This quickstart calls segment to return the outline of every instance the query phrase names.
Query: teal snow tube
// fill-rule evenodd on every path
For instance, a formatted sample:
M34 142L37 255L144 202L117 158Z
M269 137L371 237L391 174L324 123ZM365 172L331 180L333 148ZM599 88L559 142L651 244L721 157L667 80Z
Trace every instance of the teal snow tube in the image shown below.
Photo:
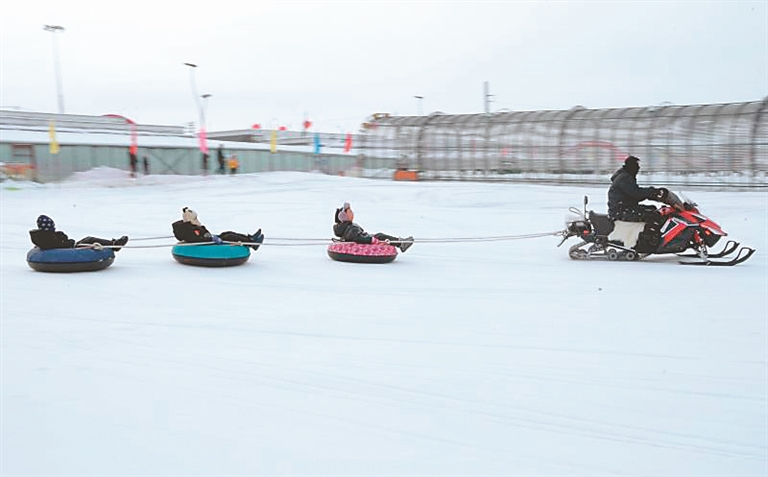
M175 245L172 249L172 255L174 259L180 263L187 265L207 267L227 267L240 265L248 261L250 254L250 248L246 246L238 245L223 244L219 245L211 243L197 244L188 244L184 243Z

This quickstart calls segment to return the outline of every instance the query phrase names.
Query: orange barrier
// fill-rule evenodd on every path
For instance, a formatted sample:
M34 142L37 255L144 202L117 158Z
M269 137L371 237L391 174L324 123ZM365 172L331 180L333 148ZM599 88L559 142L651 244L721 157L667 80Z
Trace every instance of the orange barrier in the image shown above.
M34 166L29 164L21 163L4 163L0 165L0 171L10 178L19 179L32 179L34 174Z
M418 181L418 171L400 170L395 171L393 179L397 181Z

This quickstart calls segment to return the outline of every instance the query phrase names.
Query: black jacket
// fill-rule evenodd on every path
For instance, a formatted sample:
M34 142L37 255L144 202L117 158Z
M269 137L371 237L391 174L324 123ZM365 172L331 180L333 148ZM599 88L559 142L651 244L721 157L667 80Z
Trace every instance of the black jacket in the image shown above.
M212 242L212 235L203 225L197 226L189 222L184 222L182 219L173 223L172 226L174 234L177 240L190 243L205 242Z
M654 187L639 187L636 180L636 176L632 174L622 167L613 174L611 178L612 183L608 192L608 216L614 216L622 209L635 206L643 200L650 199L656 195L657 191Z
M345 241L363 244L371 244L373 237L365 232L361 226L352 222L347 221L345 222L340 222L335 224L333 228L335 235Z
M64 232L58 231L52 231L36 229L30 231L30 237L33 244L43 250L62 248L75 248L75 240L68 237Z

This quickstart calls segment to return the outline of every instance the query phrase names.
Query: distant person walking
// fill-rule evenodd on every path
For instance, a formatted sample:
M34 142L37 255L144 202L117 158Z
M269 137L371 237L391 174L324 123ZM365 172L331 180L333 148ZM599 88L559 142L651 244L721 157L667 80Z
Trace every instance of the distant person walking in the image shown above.
M221 174L225 174L226 172L226 167L225 156L222 143L220 144L217 151L218 167L218 173Z
M143 171L145 175L149 175L150 173L148 157L145 154L143 157Z
M138 159L136 154L131 150L129 150L129 162L131 173L131 177L136 177L137 173L138 163Z
M239 162L236 154L232 154L229 159L229 165L230 173L232 174L236 174L239 167Z
M209 154L207 153L203 153L202 156L202 171L203 175L207 175L208 174L209 162Z

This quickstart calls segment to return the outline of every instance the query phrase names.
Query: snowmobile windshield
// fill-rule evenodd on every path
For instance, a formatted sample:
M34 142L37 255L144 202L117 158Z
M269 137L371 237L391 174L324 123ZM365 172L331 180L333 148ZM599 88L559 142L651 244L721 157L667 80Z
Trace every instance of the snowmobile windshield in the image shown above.
M683 206L683 202L678 195L671 191L668 191L667 197L662 201L666 204L673 207L680 208Z
M670 205L674 206L676 203L681 205L686 204L693 207L697 207L698 204L689 198L686 194L682 193L678 196L670 191L669 195L670 201L673 195L677 202L674 203L670 202L669 206Z

